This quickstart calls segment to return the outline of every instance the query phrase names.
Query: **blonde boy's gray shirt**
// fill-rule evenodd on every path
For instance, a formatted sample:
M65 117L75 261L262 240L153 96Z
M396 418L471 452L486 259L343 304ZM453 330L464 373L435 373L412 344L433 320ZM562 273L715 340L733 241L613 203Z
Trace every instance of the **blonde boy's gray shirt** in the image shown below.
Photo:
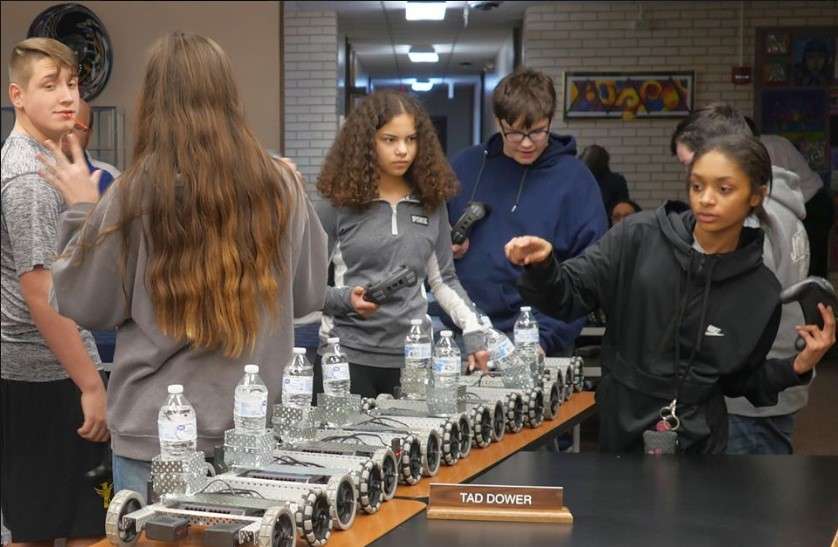
M6 380L33 382L57 381L67 379L68 375L48 346L34 322L21 290L20 277L40 267L50 270L56 257L59 216L66 207L60 194L37 173L41 166L36 157L39 153L49 155L48 150L29 135L13 131L5 141L2 150L2 224L0 228L0 330L1 377ZM81 339L93 362L98 365L100 361L94 340L89 332L80 330Z

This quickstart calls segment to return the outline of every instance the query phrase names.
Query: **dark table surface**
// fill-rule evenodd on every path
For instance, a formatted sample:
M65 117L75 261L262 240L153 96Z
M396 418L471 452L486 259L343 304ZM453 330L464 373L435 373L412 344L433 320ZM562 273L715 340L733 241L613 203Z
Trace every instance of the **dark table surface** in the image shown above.
M831 544L838 527L838 457L771 456L657 457L593 454L556 454L545 452L520 452L471 482L478 484L564 486L565 503L575 517L572 525L430 520L422 512L371 545L378 547L403 547L422 545L487 547L492 546L694 546L825 547Z

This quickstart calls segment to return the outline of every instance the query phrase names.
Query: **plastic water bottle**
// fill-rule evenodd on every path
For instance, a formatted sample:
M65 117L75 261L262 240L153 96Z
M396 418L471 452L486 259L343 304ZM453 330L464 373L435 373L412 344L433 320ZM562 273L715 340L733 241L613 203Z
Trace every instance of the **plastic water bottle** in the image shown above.
M519 358L529 367L532 378L540 378L543 370L539 370L539 336L538 325L531 312L531 307L525 306L520 308L520 313L514 327L514 342Z
M457 388L462 367L460 350L453 339L453 334L449 329L441 332L440 339L434 349L432 372L428 389L428 404L431 414L454 414L457 410Z
M294 347L293 350L293 358L291 363L286 368L283 375L282 386L282 404L285 406L304 409L311 407L313 388L313 378L314 372L313 367L310 362L306 359L306 352L305 348Z
M245 374L236 387L234 401L234 422L236 430L251 433L260 433L264 431L266 426L268 395L268 390L264 383L258 375L259 369L258 365L250 364L244 366Z
M405 355L405 366L401 374L401 387L402 391L408 399L421 400L427 398L427 389L430 365L432 361L432 344L431 339L424 327L422 319L412 319L410 330L405 339L404 351Z
M480 316L480 323L483 329L484 335L485 338L490 330L494 328L489 317L485 314ZM490 353L489 359L487 363L487 368L491 371L497 370L497 366L494 361ZM485 345L488 351L489 344L488 337L485 342Z
M165 403L160 409L158 416L158 431L161 451L160 456L163 461L175 461L180 460L196 450L197 442L197 428L195 410L183 394L183 386L179 384L168 385L168 397Z
M432 348L435 341L433 323L432 318L426 314L422 321L422 328L428 337L432 345Z
M533 381L529 366L520 359L517 349L505 334L492 328L486 328L486 346L495 369L501 372L505 387L514 388L533 388Z
M345 353L341 351L338 337L332 337L327 339L328 348L322 359L323 379L324 393L329 396L347 398L350 394L350 375L348 359Z

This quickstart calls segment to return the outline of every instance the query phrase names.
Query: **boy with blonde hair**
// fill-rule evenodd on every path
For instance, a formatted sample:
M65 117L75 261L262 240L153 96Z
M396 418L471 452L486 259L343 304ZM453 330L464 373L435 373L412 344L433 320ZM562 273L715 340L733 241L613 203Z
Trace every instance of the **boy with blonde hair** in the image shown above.
M45 141L59 142L73 128L79 103L77 64L73 51L59 42L48 38L29 38L14 46L9 63L9 95L16 117L14 128L2 149L2 254L0 265L2 280L2 373L0 379L2 394L2 512L16 544L51 544L56 538L67 538L70 545L86 544L103 535L104 512L111 490L109 484L88 484L84 473L101 463L108 438L105 388L97 367L101 364L91 335L50 308L49 296L52 285L50 267L56 257L58 218L65 205L59 193L41 177L38 156L49 156Z

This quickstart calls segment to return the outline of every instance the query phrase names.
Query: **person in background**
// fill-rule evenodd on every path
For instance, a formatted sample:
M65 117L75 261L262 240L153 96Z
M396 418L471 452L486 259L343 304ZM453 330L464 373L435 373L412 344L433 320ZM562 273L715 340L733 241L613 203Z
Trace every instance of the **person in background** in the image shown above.
M805 202L805 217L803 222L809 241L811 255L808 274L827 278L829 268L827 263L829 231L832 224L835 212L829 193L820 176L812 170L806 160L791 141L779 135L761 134L751 117L744 117L752 132L766 147L772 160L772 164L783 168L796 174L799 178L799 186Z
M80 100L79 109L73 129L73 133L77 138L80 145L83 151L91 173L97 169L102 171L99 181L99 188L100 194L103 194L112 183L121 173L116 167L105 162L99 161L92 157L87 149L93 132L93 112L89 104L85 100ZM67 157L70 157L69 141L66 140L62 142L62 149Z
M585 148L580 156L596 179L598 184L606 212L613 218L614 207L621 202L629 203L629 193L625 177L621 174L610 171L610 156L606 149L599 145L594 144Z
M638 212L642 211L641 206L635 202L627 199L628 200L622 200L614 204L610 212L610 218L612 226L618 223L627 217Z
M91 175L75 136L71 135L71 161L52 143L54 163L45 162L43 173L61 192L69 207L63 214L58 250L62 255L53 268L55 303L59 312L90 328L117 328L117 353L108 386L115 489L145 492L152 458L160 453L157 416L170 384L181 384L197 415L197 449L211 455L233 424L234 391L246 363L257 363L269 393L269 405L279 399L284 368L290 361L294 344L292 320L322 308L326 281L326 237L305 192L304 184L289 165L268 155L247 124L229 57L215 41L199 35L177 32L160 37L150 48L136 118L138 126L132 163L100 199L97 170Z
M470 201L485 202L491 209L488 215L475 225L466 243L453 246L457 275L478 308L487 314L496 329L512 334L514 324L524 302L515 285L519 272L505 257L500 243L518 235L529 233L550 241L561 260L576 256L602 236L609 227L598 184L585 164L576 157L576 140L571 136L551 133L551 125L556 107L556 95L553 80L544 73L528 68L520 68L500 81L493 93L492 101L495 120L499 131L485 143L467 149L453 160L452 166L462 188L448 203L448 219L454 225ZM533 309L538 324L541 349L549 356L571 355L585 317L556 319Z

